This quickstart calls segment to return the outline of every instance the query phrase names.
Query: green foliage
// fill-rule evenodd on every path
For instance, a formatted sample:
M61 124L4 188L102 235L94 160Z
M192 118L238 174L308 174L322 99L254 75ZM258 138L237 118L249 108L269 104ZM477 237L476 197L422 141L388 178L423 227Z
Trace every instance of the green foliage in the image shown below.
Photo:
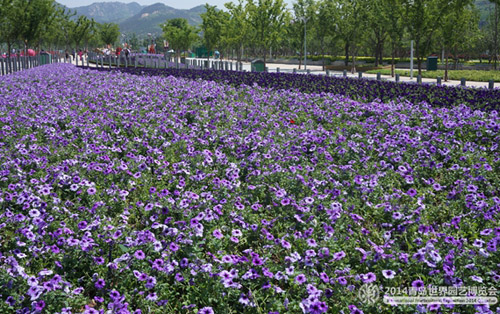
M177 18L166 21L162 26L164 38L169 41L170 47L174 49L178 55L183 51L187 50L198 40L197 29L196 27L189 25L187 20L183 18Z
M245 7L242 0L239 0L238 4L231 2L225 4L225 6L228 11L228 19L224 25L222 31L223 33L221 41L224 46L231 49L236 49L237 53L238 61L240 61L242 53L242 48L244 44L248 43L250 37L249 30L248 16L248 12Z
M107 45L112 45L117 41L120 34L119 27L117 24L113 23L104 23L99 25L99 34L102 41Z
M18 8L16 16L16 27L19 28L19 36L24 42L26 46L27 46L42 35L47 26L51 24L55 17L56 12L54 0L16 0L14 3Z
M97 35L97 23L93 19L89 19L84 16L79 16L77 20L74 24L73 30L71 35L76 46L76 48L80 47L81 43L90 41L89 40L93 37Z
M285 4L283 0L257 0L257 2L250 0L247 4L247 9L249 13L250 35L253 46L259 49L260 55L263 56L265 62L267 53L269 49L274 43L278 42L285 29L286 24L290 22L290 17L288 13L285 9Z
M202 21L201 28L203 35L203 42L206 48L210 51L215 50L221 43L222 38L223 34L223 29L225 28L225 24L229 18L229 14L222 11L216 9L216 6L210 6L209 4L205 4L206 12L201 14Z
M7 42L11 42L16 36L16 28L13 27L13 11L15 8L13 5L13 0L1 0L0 5L0 42L2 41Z
M11 44L18 40L22 41L25 49L26 49L44 34L44 33L54 20L56 15L55 3L54 0L2 0L0 12L0 40Z
M431 49L432 40L435 39L435 35L443 27L444 23L443 17L447 16L451 12L455 12L461 10L466 6L471 3L471 0L455 0L451 1L447 0L441 0L437 1L433 0L417 0L413 1L407 1L403 4L406 11L406 17L408 22L408 30L411 37L415 42L415 51L418 65L419 73L421 73L421 65L423 56L429 53Z
M128 37L127 41L128 45L133 49L138 49L140 45L139 42L139 40L136 34L134 33L133 33Z
M305 48L303 47L307 46L308 37L313 37L310 35L315 35L313 26L317 20L316 15L316 5L314 1L310 0L299 0L293 4L293 13L294 19L290 23L288 28L287 26L287 32L290 38L290 43L294 51L298 51L300 55L299 62L299 67L303 56ZM306 30L309 25L309 34Z

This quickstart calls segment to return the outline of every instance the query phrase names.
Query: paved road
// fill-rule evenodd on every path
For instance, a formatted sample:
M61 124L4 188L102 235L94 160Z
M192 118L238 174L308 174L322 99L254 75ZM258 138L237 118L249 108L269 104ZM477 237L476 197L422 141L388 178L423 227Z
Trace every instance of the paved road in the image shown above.
M298 65L290 64L286 64L268 63L267 66L269 72L276 72L279 67L280 72L285 72L292 73L294 69L299 73L305 74L306 72L302 67L299 71ZM323 71L321 66L313 65L308 65L306 69L310 71L310 74L319 75L326 75L326 71ZM466 81L466 87L488 88L488 82L484 82ZM416 83L417 79L416 78L417 71L415 71L415 76L412 80L410 77L400 77L400 82L407 82ZM461 85L461 81L450 80L447 82L442 81L442 85L453 86L457 86ZM438 80L434 79L422 78L422 83L432 84L436 84ZM251 64L248 62L243 62L243 70L247 71L251 71ZM381 80L394 81L396 80L389 75L381 75ZM363 78L376 79L377 75L375 74L371 74L363 73ZM329 71L331 76L343 76L343 72L339 71ZM354 78L358 78L358 73L351 74L349 71L346 76ZM201 59L187 58L189 60L201 60L206 61L206 58ZM495 88L499 88L500 83L495 83ZM75 59L71 63L76 64ZM81 65L80 60L77 64ZM237 68L236 67L233 63L233 68ZM214 59L210 59L210 61L214 61ZM231 59L226 61L231 62Z

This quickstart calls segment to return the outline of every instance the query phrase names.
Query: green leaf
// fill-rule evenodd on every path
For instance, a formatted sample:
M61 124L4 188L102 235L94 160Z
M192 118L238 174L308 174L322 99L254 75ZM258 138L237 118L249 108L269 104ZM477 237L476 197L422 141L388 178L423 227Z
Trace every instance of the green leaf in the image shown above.
M121 251L125 253L129 251L129 248L128 248L122 244L120 244L118 245Z

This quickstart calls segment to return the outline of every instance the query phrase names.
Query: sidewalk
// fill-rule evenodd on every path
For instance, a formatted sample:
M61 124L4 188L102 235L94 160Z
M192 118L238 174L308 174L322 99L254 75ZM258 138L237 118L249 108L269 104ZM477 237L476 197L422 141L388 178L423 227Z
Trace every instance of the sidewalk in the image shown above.
M277 72L278 68L280 72L288 73L292 73L295 68L296 73L303 74L307 73L303 65L299 71L298 65L290 64L267 63L266 65L269 72ZM307 65L307 70L309 70L311 75L326 75L326 71L323 71L321 66L315 65ZM466 81L466 87L483 88L488 88L489 82ZM408 77L400 76L400 82L413 83L417 84L417 71L414 71L415 74L413 80ZM454 80L450 80L447 82L442 81L442 85L451 86L460 86L462 82ZM422 78L422 84L437 84L437 79ZM377 76L376 74L361 73L364 79L371 79L376 80ZM248 72L251 71L251 62L242 62L243 66L243 70ZM342 77L344 72L338 71L333 71L329 71L330 76ZM388 81L395 81L395 77L391 77L390 75L381 75L381 80ZM358 78L358 73L353 73L347 72L347 77L354 78ZM206 58L185 58L189 60L199 60L206 61ZM500 83L496 82L493 86L499 87ZM236 61L228 60L223 60L224 61L236 63ZM215 61L221 61L219 60L209 59L210 62ZM96 67L96 64L90 64L91 67ZM72 60L72 63L76 65L76 60ZM83 61L86 66L86 60L84 57ZM78 65L82 65L81 61L78 61Z

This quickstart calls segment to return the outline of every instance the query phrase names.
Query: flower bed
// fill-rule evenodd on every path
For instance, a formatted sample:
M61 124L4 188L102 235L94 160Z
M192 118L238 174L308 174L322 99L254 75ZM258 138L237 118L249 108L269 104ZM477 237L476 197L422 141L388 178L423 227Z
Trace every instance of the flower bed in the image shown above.
M153 69L125 68L119 70L133 74L155 76L172 76L193 79L200 79L226 83L234 86L247 85L252 86L256 84L260 86L278 89L294 90L306 93L330 93L347 96L358 101L369 102L379 99L384 102L395 101L401 102L405 100L415 103L426 102L435 107L441 107L448 108L462 104L478 109L500 111L500 89L472 88L467 88L447 86L440 86L425 84L399 83L388 81L379 81L367 79L358 79L338 77L329 77L318 75L301 75L286 73L266 73L226 71L183 69ZM99 69L104 72L110 69Z
M171 77L152 77L81 69L65 64L43 66L0 78L0 284L0 312L94 312L102 310L174 313L296 313L376 312L388 312L396 309L381 302L363 302L357 293L369 283L382 287L475 286L498 287L500 183L499 129L500 119L497 112L474 111L463 105L448 109L406 102L359 102L333 94L316 95L281 89L277 90ZM399 312L413 312L426 306L399 306ZM454 306L453 311L473 311L473 307Z

